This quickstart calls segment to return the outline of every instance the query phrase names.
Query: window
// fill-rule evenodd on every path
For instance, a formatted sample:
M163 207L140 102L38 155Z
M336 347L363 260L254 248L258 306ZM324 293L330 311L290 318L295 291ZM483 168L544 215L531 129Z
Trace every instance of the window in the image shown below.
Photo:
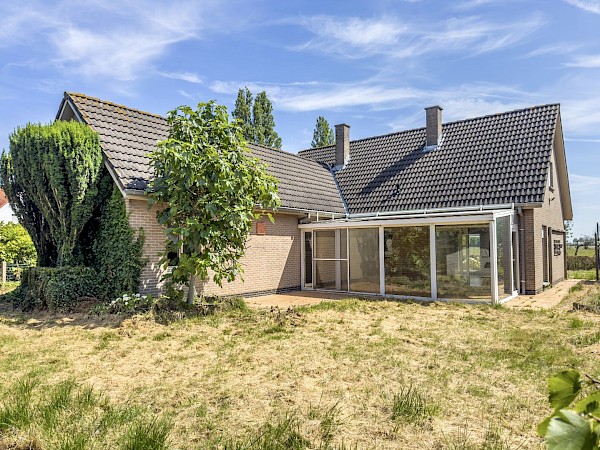
M461 299L491 299L491 279L490 238L489 227L485 226L464 227L446 226L436 226L436 256L437 294L438 298Z
M349 230L350 268L350 290L356 292L374 293L380 294L380 275L379 252L379 228L352 228Z
M384 253L385 275L385 294L422 297L431 297L430 245L430 226L418 226L416 227L392 227L384 229Z
M347 274L348 270L347 265L347 229L338 229L336 230L315 230L313 235L314 237L314 284L316 289L348 290Z
M549 185L550 189L553 189L554 187L554 171L553 164L552 160L549 164Z
M511 247L512 243L511 219L510 216L505 216L496 219L496 244L497 270L498 292L498 299L501 300L511 295L513 290L512 271L513 264Z

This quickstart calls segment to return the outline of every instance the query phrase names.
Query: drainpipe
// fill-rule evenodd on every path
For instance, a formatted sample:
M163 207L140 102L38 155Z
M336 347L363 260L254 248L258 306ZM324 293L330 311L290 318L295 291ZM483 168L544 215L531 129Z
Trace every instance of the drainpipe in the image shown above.
M526 294L526 254L525 250L524 223L524 218L523 214L522 207L518 207L517 212L519 220L519 234L520 238L521 266L520 274L521 280L520 279L521 288L521 294Z

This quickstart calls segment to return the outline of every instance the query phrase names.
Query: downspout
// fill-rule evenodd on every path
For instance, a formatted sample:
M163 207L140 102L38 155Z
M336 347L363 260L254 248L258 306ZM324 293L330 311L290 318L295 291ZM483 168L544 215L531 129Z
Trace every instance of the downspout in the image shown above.
M520 260L521 266L520 274L521 294L526 294L526 256L525 247L524 224L524 218L523 214L522 207L518 207L517 213L519 220L519 224L520 250L521 256Z

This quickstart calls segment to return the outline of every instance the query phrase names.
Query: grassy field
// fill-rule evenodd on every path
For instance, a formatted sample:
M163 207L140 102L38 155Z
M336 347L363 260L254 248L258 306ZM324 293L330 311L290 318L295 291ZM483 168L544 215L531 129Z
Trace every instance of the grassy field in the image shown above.
M573 270L575 271L569 270L568 273L568 278L571 279L579 279L591 281L595 281L596 279L596 273L595 269L591 270Z
M188 449L224 448L237 449L333 448L426 449L527 449L544 448L535 433L536 424L549 413L546 397L546 378L557 371L571 366L600 377L600 316L587 312L570 312L567 308L572 300L600 296L600 289L592 284L575 290L561 308L549 311L529 311L456 304L417 304L352 300L332 301L290 312L248 310L241 307L234 311L162 325L149 318L118 319L86 316L26 315L0 309L0 448L74 449L79 448L160 448L168 433L165 447ZM2 426L2 417L16 417L13 427ZM154 445L142 440L150 435ZM19 441L22 447L9 447Z
M595 255L593 246L588 247L590 248L585 249L584 247L580 247L578 252L577 255L580 256L589 256L593 257ZM570 256L574 256L576 247L574 246L570 246L570 244L567 248L567 255Z

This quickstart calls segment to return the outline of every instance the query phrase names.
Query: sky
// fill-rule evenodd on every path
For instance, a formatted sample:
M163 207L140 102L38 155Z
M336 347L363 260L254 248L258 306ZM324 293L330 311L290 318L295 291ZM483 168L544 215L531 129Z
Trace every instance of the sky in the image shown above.
M0 149L8 149L8 136L17 126L32 122L52 122L65 91L78 92L162 115L177 107L214 99L232 110L238 88L247 86L255 93L265 89L274 105L276 128L283 140L283 149L293 152L309 147L316 119L321 114L332 124L349 123L351 140L424 126L426 106L442 105L444 122L549 103L560 103L574 212L574 236L592 233L600 214L600 0L421 0L319 1L190 0L152 1L125 0L51 1L22 0L0 4Z

